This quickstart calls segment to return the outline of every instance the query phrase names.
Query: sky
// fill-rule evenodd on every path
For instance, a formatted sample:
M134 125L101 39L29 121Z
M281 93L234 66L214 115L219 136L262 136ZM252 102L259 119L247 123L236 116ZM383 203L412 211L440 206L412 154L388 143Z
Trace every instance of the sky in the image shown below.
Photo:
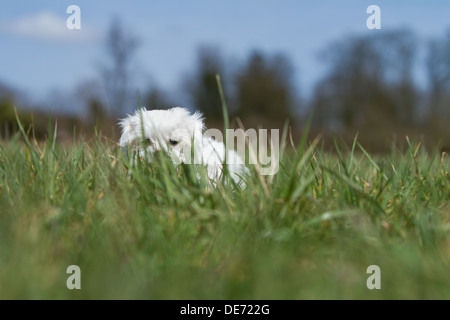
M295 85L301 95L308 96L325 70L317 54L332 42L341 40L348 36L393 30L406 27L414 31L422 41L442 37L450 27L450 0L340 0L181 0L119 1L115 0L78 1L74 0L12 1L1 0L0 5L0 82L20 90L35 100L43 100L55 90L70 90L79 83L97 77L104 52L104 37L114 17L120 18L127 30L139 38L141 44L137 52L136 63L140 67L136 75L142 88L154 83L168 92L177 92L185 74L192 70L195 64L195 55L199 45L208 44L218 46L224 56L233 61L243 61L252 50L260 50L267 54L284 53L291 59L295 68ZM369 5L378 5L381 10L381 30L369 30L365 23L370 14L366 12ZM66 12L69 5L78 5L81 11L81 30L68 30L66 20L71 15ZM177 101L179 106L185 101Z

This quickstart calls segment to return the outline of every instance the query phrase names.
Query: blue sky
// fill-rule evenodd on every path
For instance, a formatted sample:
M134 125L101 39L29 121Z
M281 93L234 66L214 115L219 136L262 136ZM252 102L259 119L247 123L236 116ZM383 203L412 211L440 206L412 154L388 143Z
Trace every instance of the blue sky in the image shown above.
M373 4L380 6L382 31L409 26L423 41L431 37L442 37L450 26L450 0L421 1L407 0L343 0L339 1L333 0L212 0L108 1L104 0L88 1L65 0L31 1L0 1L0 81L22 90L35 99L43 99L54 89L69 90L80 82L97 76L97 67L102 58L102 40L113 17L118 16L127 28L141 40L136 63L141 67L136 75L141 86L145 87L153 81L168 92L174 92L179 86L184 75L193 68L196 50L200 44L212 44L220 47L224 56L236 62L244 59L252 49L258 49L268 53L282 52L289 56L296 69L296 84L303 95L307 95L323 74L324 69L317 57L317 53L331 42L343 39L350 34L361 34L380 31L366 29L367 7ZM74 3L81 8L81 30L67 30L65 23L68 15L65 10ZM184 101L177 101L181 106Z

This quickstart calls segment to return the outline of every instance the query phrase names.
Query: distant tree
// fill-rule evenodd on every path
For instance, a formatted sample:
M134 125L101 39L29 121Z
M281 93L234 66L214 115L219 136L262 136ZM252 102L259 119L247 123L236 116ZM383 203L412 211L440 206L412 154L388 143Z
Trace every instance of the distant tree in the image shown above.
M3 139L8 138L19 130L17 123L16 114L16 110L22 125L27 131L31 128L32 122L31 111L25 111L17 105L22 103L18 99L23 93L5 84L0 82L0 140ZM35 132L40 135L42 131L35 129Z
M192 74L188 75L185 80L184 89L188 96L194 108L203 112L207 119L212 120L222 120L222 106L217 84L216 75L219 74L224 82L224 86L227 87L226 73L224 60L218 47L204 45L198 48L195 69ZM228 93L226 89L224 93Z
M236 88L236 102L238 109L236 115L244 119L265 119L274 122L282 123L288 118L292 118L293 105L295 100L293 84L293 68L291 63L286 56L279 54L269 57L265 56L260 52L252 52L242 68L238 71L235 82Z
M430 109L428 121L435 124L445 122L447 126L450 115L450 29L442 39L434 39L429 42L427 61L427 71L429 87L429 95Z
M111 24L106 38L105 47L106 61L101 67L101 75L103 79L107 96L107 103L112 113L118 116L128 110L126 104L130 95L130 85L132 77L131 72L131 67L139 42L137 38L124 29L121 21L116 17Z
M167 94L160 88L154 85L144 94L144 95L141 102L142 102L142 107L146 107L148 109L166 109L170 108L174 106Z
M0 99L3 100L13 100L17 94L15 90L11 88L7 85L1 82L0 83Z
M103 89L102 85L99 81L95 79L90 79L92 80L87 80L80 83L75 87L74 94L75 99L79 104L84 106L85 110L84 114L87 116L87 122L91 124L96 124L101 125L101 124L110 120L111 116L106 111L106 103Z
M409 30L401 30L384 33L379 33L369 36L351 37L327 47L322 53L322 59L329 67L329 73L316 86L313 102L317 122L323 125L342 126L346 128L373 127L400 125L412 125L417 107L417 95L412 76L414 65L416 49L416 38Z

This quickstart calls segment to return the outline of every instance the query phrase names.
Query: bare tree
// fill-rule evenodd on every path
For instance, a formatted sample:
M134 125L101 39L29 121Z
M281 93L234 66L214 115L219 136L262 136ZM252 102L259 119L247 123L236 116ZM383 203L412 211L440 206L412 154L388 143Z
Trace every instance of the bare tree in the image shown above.
M279 54L269 57L260 52L255 51L251 54L243 67L238 73L235 80L236 84L236 99L238 108L237 115L243 119L252 120L258 119L259 121L283 124L288 117L292 119L293 105L296 98L293 83L293 68L291 62L286 56Z
M114 18L110 26L105 43L106 62L101 66L101 75L103 79L107 95L107 103L111 112L116 115L119 115L128 109L126 105L130 94L131 72L132 64L139 42L136 37L125 30L120 19Z
M174 104L169 97L169 96L164 90L159 87L155 85L152 85L144 94L142 100L142 106L149 108L149 107L153 109L168 109L174 106Z
M416 38L409 30L400 30L386 33L378 33L372 36L356 37L351 37L333 44L325 49L322 54L323 61L329 65L329 74L316 86L313 104L320 123L324 125L336 125L351 128L371 127L376 128L401 125L408 126L413 125L417 104L417 95L412 76L415 58Z
M193 106L203 112L207 119L212 120L222 120L222 107L216 77L217 73L224 79L225 93L227 94L226 86L227 88L224 60L218 47L204 45L198 48L196 66L194 72L186 77L184 85L185 90L189 97Z
M434 122L439 122L450 116L450 103L448 102L450 97L450 30L443 39L437 39L430 41L428 49L427 64L427 71L430 95L430 106L429 121Z
M106 113L104 93L102 89L102 83L97 79L89 79L81 82L77 84L74 90L74 98L77 102L77 105L83 105L85 109L83 114L87 115L87 119L90 124L97 124L101 126L101 124L109 120L108 114Z

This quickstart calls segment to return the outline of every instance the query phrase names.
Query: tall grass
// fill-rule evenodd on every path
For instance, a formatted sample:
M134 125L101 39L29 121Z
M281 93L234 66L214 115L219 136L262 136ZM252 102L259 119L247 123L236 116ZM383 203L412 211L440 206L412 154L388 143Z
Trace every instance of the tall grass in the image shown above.
M419 143L409 142L409 148L403 152L396 150L385 156L372 156L356 141L348 148L336 141L336 153L324 152L320 140L308 141L306 133L299 145L287 145L280 160L280 170L275 177L260 176L252 166L246 189L240 190L220 185L211 189L203 178L198 181L191 165L175 167L167 160L134 163L115 143L99 136L89 141L76 140L70 145L57 143L57 127L50 128L47 141L37 143L25 131L0 145L0 299L129 299L133 298L154 299L450 299L450 187L448 155L425 151ZM70 264L81 267L81 290L68 290L66 269ZM381 270L381 290L369 290L366 286L368 265L378 265Z

